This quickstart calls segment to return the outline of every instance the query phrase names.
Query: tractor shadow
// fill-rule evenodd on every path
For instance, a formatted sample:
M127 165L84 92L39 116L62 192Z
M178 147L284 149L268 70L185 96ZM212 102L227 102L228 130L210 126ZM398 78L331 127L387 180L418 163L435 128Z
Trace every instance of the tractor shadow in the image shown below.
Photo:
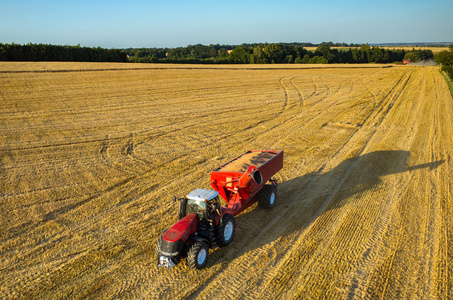
M389 175L407 172L413 172L420 169L434 170L445 162L442 160L409 166L410 153L406 151L394 150L396 151L377 151L345 160L331 170L326 172L320 171L307 174L279 184L277 204L274 208L269 210L261 208L256 204L235 218L236 222L236 230L233 242L227 247L214 250L210 257L207 267L222 263L226 263L240 257L246 253L252 251L309 226L315 219L327 211L341 207L350 201L354 195L370 190L383 182L382 177Z

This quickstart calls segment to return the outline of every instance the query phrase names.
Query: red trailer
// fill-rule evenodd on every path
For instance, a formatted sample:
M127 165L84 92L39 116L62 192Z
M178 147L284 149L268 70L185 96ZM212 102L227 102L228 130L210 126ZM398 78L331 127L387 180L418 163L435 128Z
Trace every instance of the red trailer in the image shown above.
M206 264L210 248L222 247L231 243L233 239L235 230L235 216L257 201L262 208L271 208L275 206L277 194L277 181L272 178L283 166L283 151L267 150L259 150L257 151L249 151L211 172L211 185L215 191L203 189L197 189L179 199L179 221L164 233L157 241L155 250L157 263L159 267L165 266L170 268L177 264L182 256L187 256L187 263L190 268L202 269ZM222 206L219 196L225 200L226 205Z

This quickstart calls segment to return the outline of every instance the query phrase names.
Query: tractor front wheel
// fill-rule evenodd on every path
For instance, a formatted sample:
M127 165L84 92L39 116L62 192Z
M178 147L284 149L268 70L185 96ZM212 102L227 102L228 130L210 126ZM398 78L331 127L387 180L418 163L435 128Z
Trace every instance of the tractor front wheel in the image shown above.
M208 259L209 251L209 247L207 243L205 242L196 242L191 245L191 246L188 251L187 261L187 265L191 268L196 269L201 269L205 267L207 263Z

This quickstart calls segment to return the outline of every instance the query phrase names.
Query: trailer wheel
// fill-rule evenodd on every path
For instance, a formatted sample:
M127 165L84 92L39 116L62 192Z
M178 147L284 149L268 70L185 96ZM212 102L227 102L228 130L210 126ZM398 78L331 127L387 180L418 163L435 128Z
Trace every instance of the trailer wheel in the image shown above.
M190 247L188 251L187 262L188 267L195 269L201 269L205 267L207 263L208 259L209 251L209 247L207 243L205 242L194 242Z
M258 196L259 206L266 209L269 209L274 207L276 203L277 195L277 187L274 185L267 184L269 185L264 185Z
M220 247L224 247L230 244L232 241L234 237L235 229L235 220L233 215L229 214L225 214L222 219L222 225L220 225L215 228L215 238L216 242Z

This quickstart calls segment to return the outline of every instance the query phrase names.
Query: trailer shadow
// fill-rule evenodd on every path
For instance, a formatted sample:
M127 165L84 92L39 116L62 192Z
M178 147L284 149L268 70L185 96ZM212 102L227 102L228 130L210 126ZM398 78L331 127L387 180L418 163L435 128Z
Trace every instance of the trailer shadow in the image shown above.
M351 200L353 196L373 188L382 183L382 178L389 175L407 172L413 172L419 169L428 169L433 170L443 164L444 160L409 166L410 153L406 151L394 150L396 151L376 151L353 158L347 159L329 171L323 171L323 167L317 172L313 172L279 184L277 204L272 210L261 209L257 204L236 217L236 231L234 239L230 246L213 251L208 267L221 263L226 263L240 257L246 253L269 244L282 237L287 236L308 226L323 214L332 209L340 208Z

